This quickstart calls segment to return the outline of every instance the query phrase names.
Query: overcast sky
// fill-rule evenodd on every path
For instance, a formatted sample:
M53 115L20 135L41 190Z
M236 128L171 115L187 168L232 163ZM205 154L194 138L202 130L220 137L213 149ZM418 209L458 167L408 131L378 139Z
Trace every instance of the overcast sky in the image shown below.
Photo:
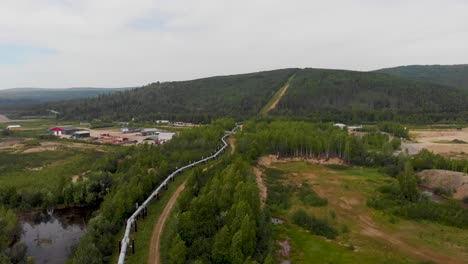
M468 64L468 1L464 0L292 0L160 0L0 0L0 88L23 87L77 87L81 86L108 87L139 86L156 81L183 80L201 77L294 67L336 68L358 70L372 70L384 67L413 64Z

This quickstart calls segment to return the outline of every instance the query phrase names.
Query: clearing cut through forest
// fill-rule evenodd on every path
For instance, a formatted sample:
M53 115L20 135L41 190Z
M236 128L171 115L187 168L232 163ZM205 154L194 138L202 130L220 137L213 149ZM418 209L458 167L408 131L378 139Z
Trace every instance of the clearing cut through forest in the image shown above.
M260 113L263 116L267 115L269 111L273 110L277 105L288 89L292 79L294 78L295 74L293 74L288 80L285 85L280 88L274 95L270 101L263 107Z

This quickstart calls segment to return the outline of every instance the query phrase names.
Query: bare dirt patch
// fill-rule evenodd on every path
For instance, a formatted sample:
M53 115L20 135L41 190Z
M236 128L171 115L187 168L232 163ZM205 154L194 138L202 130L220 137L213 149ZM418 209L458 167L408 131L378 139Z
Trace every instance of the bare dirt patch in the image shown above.
M265 178L263 171L258 167L254 167L254 172L256 176L256 182L259 189L259 192L261 207L264 208L266 202L267 196L267 185L266 187L264 176Z
M418 173L425 186L432 188L440 187L453 192L453 198L458 199L463 199L464 197L468 197L468 174L464 173L445 170L425 170Z
M174 205L175 204L180 193L185 189L185 180L176 190L172 195L165 207L156 224L153 229L149 252L147 264L157 264L161 263L160 258L160 241L164 226L167 220Z
M273 155L269 155L261 157L258 160L258 164L262 166L269 167L274 163L285 163L292 162L303 161L307 163L323 165L344 165L345 163L344 161L338 158L325 158L321 159L317 158L293 157L283 158L278 158L277 156Z
M282 87L279 95L273 102L269 108L268 108L267 112L268 112L276 108L277 105L281 99L282 98L289 87L289 81L287 84Z
M62 148L67 148L86 149L91 149L99 151L104 151L104 148L101 146L88 144L74 143L65 143L67 144L60 142L41 142L39 146L32 147L24 149L22 153L34 153L48 151L55 151Z
M230 145L231 149L231 154L234 154L236 149L236 138L232 137L229 137L228 141Z
M402 151L408 150L406 151L411 155L416 154L423 149L426 149L432 152L454 158L468 158L468 144L462 144L459 142L468 142L468 129L466 128L460 130L450 129L414 130L409 131L414 138L413 142L406 141L402 142Z
M6 123L11 121L9 118L4 115L1 115L0 113L0 123Z
M15 149L23 145L21 143L25 140L21 138L5 138L7 139L0 140L0 150L4 150Z

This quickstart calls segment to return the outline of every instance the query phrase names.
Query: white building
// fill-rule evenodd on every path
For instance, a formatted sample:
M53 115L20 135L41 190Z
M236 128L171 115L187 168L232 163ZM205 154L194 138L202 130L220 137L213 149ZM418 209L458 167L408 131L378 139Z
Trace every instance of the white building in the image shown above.
M5 128L8 130L14 130L22 128L21 127L21 125L9 125Z
M169 132L160 132L158 136L159 141L162 142L168 141L172 139L175 135L175 133Z

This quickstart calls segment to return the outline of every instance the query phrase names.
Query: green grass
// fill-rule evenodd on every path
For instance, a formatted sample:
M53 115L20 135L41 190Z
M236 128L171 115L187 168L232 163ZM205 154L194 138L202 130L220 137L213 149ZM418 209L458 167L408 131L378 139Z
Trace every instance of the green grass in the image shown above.
M35 191L43 189L52 189L57 185L61 177L70 177L82 173L88 169L94 161L103 157L106 153L93 150L81 150L65 148L54 151L47 151L32 153L9 153L1 152L0 159L0 186L5 187L15 187L19 190L24 191Z
M344 264L365 263L386 263L390 264L397 263L415 263L401 257L397 257L384 251L376 252L371 254L366 252L356 251L352 249L351 245L340 245L336 243L317 236L312 235L302 228L290 224L286 224L282 226L275 226L274 230L278 239L289 237L292 249L291 254L291 263L340 263Z

